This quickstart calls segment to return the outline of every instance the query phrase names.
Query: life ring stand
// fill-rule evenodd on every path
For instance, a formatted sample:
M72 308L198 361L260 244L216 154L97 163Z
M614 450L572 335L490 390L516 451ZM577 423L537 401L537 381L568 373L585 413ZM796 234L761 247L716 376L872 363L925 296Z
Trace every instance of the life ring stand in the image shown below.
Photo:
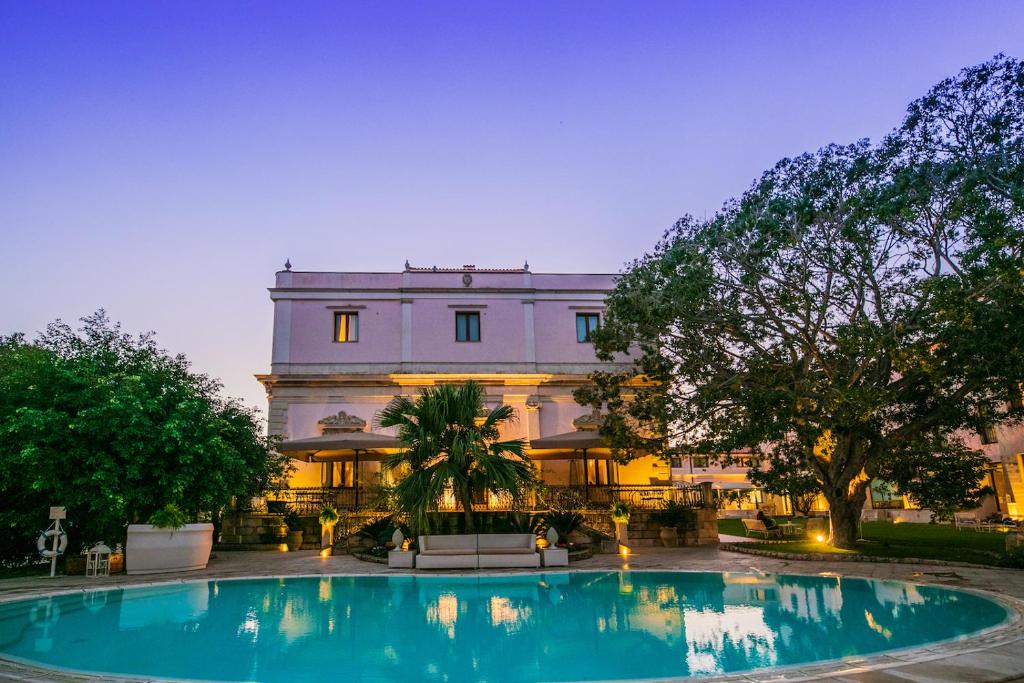
M52 558L65 552L68 542L67 534L63 531L55 528L51 528L39 534L37 541L37 549L41 556L45 558ZM54 536L58 536L57 546L56 550L48 546L51 540Z

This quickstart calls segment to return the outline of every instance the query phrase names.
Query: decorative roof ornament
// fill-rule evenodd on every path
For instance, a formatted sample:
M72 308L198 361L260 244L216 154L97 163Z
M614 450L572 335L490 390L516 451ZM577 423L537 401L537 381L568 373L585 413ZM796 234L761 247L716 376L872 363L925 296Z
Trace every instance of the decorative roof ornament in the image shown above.
M349 414L344 411L339 411L337 414L328 416L320 420L318 423L321 427L324 434L347 432L359 432L364 431L366 424L364 419Z
M291 271L292 265L290 262L290 258L286 258L286 261L284 265L285 269L285 271Z
M407 259L406 258L404 265L404 269L407 271L411 269L411 265L409 260Z
M577 431L598 431L603 424L605 416L601 413L599 408L594 408L591 413L577 418L573 420L573 425Z
M530 268L528 261L524 261L524 263L523 270L529 272Z

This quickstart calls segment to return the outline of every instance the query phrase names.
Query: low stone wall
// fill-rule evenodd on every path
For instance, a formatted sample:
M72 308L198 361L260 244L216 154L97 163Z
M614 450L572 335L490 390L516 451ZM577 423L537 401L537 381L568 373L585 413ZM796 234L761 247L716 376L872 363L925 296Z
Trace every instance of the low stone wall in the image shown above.
M717 544L719 540L716 509L707 508L695 509L696 519L692 529L680 533L679 541L681 546L696 546ZM661 527L651 520L652 511L634 510L631 514L628 527L628 537L629 545L633 547L640 547L661 546L660 534Z
M236 512L225 512L222 522L220 540L218 547L225 549L261 549L276 550L285 540L286 529L282 514L249 512Z

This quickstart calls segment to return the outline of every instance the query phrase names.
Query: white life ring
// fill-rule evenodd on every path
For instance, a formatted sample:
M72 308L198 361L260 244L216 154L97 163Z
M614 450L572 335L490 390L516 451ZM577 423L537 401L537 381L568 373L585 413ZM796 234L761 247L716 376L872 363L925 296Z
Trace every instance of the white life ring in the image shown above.
M37 549L42 557L46 558L50 558L64 553L68 543L68 539L66 533L52 528L41 533L37 539ZM56 551L49 547L50 541L54 536L58 536L57 548Z

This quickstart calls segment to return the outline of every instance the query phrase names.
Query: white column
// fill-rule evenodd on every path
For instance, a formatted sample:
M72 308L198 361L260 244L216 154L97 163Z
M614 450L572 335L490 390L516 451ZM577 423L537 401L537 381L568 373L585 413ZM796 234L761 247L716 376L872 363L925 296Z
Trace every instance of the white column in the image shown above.
M401 362L407 363L412 361L412 299L401 299Z
M536 359L535 336L534 313L534 300L523 300L525 356L526 362L535 363Z
M288 363L290 359L290 346L291 324L292 301L287 299L274 301L274 319L271 363Z

